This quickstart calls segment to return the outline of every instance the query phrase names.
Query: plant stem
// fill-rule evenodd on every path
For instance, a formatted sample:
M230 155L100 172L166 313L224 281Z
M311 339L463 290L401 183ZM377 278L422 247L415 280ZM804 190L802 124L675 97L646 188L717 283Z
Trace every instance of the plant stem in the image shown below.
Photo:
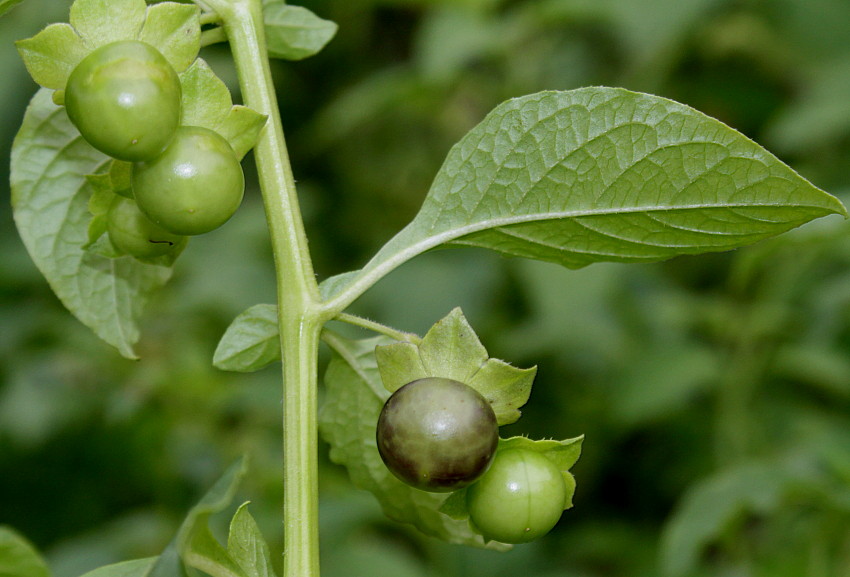
M270 234L276 270L278 301L278 319L283 363L284 539L284 577L319 577L318 519L317 362L320 330L329 315L320 308L319 294L308 249L268 60L263 27L262 0L204 0L221 18L231 46L245 103L249 107L269 117L254 151Z
M422 340L418 335L397 330L377 322L354 315L346 313L340 313L334 317L334 320L340 321L372 331L389 337L399 341L405 341L418 344Z

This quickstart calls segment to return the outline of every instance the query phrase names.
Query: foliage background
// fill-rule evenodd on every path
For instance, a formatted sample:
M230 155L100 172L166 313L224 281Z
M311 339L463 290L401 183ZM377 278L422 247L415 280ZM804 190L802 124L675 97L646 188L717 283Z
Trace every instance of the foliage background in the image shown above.
M466 249L427 254L393 273L356 304L354 311L406 330L421 332L459 304L491 353L520 366L540 365L538 380L522 419L503 433L561 438L587 434L575 502L550 537L504 554L447 546L385 521L372 497L352 488L344 471L325 461L321 464L323 575L330 577L504 576L526 573L542 577L662 575L847 576L850 567L850 225L833 216L767 243L732 253L683 258L656 265L594 265L576 272ZM321 55L303 62L275 64L281 107L319 277L358 267L413 216L450 145L506 98L543 90L612 84L676 99L727 122L770 149L816 184L848 201L850 192L850 3L840 0L315 0L305 5L341 25L338 35ZM74 577L100 564L155 554L170 539L186 509L237 456L248 452L253 462L243 493L271 542L280 542L279 374L275 367L250 375L224 374L209 366L217 340L232 318L253 303L274 301L272 269L256 186L233 221L215 233L194 239L180 260L173 282L152 305L136 362L123 360L64 311L29 260L13 226L8 201L0 205L0 523L15 526L46 553L56 577ZM5 158L34 87L11 43L67 16L67 1L28 0L0 21L1 102L0 157ZM221 47L202 54L233 87L236 77ZM6 162L0 180L8 199Z

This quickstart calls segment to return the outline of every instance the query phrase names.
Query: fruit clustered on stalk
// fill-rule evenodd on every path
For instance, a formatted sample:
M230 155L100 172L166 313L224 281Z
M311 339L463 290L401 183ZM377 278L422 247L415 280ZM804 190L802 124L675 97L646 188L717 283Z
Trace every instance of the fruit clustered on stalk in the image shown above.
M117 196L108 210L107 229L110 241L118 251L140 258L162 256L185 245L185 237L210 232L225 223L235 212L241 203L244 192L244 177L239 160L227 140L215 131L205 127L181 125L181 84L177 73L162 54L152 46L137 39L109 43L94 50L77 65L69 77L65 91L64 102L69 118L87 142L95 148L117 160L131 162L131 186L126 197Z

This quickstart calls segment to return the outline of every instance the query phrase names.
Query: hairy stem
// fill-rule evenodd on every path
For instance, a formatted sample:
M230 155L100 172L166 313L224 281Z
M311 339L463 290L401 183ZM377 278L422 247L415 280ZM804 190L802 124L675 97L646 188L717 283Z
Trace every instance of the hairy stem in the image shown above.
M284 577L319 577L318 520L317 362L320 331L328 315L319 307L319 295L305 236L270 70L264 35L261 0L203 0L206 4L220 16L232 49L245 104L268 117L267 125L262 132L254 153L269 227L276 270L278 301L278 318L283 366L284 527Z
M421 338L417 335L397 330L377 322L347 313L340 313L333 319L369 330L389 337L399 341L406 341L416 343L421 342Z

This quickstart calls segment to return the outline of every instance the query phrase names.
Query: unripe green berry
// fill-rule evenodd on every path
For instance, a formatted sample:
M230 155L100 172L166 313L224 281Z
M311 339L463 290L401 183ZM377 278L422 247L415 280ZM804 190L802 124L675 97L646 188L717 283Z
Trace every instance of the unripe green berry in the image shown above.
M181 86L177 73L157 49L147 43L135 40L114 42L97 48L83 59L70 74L65 88L64 103L68 116L84 138L95 148L114 158L127 161L138 161L152 158L161 153L171 140L180 121L181 111Z

